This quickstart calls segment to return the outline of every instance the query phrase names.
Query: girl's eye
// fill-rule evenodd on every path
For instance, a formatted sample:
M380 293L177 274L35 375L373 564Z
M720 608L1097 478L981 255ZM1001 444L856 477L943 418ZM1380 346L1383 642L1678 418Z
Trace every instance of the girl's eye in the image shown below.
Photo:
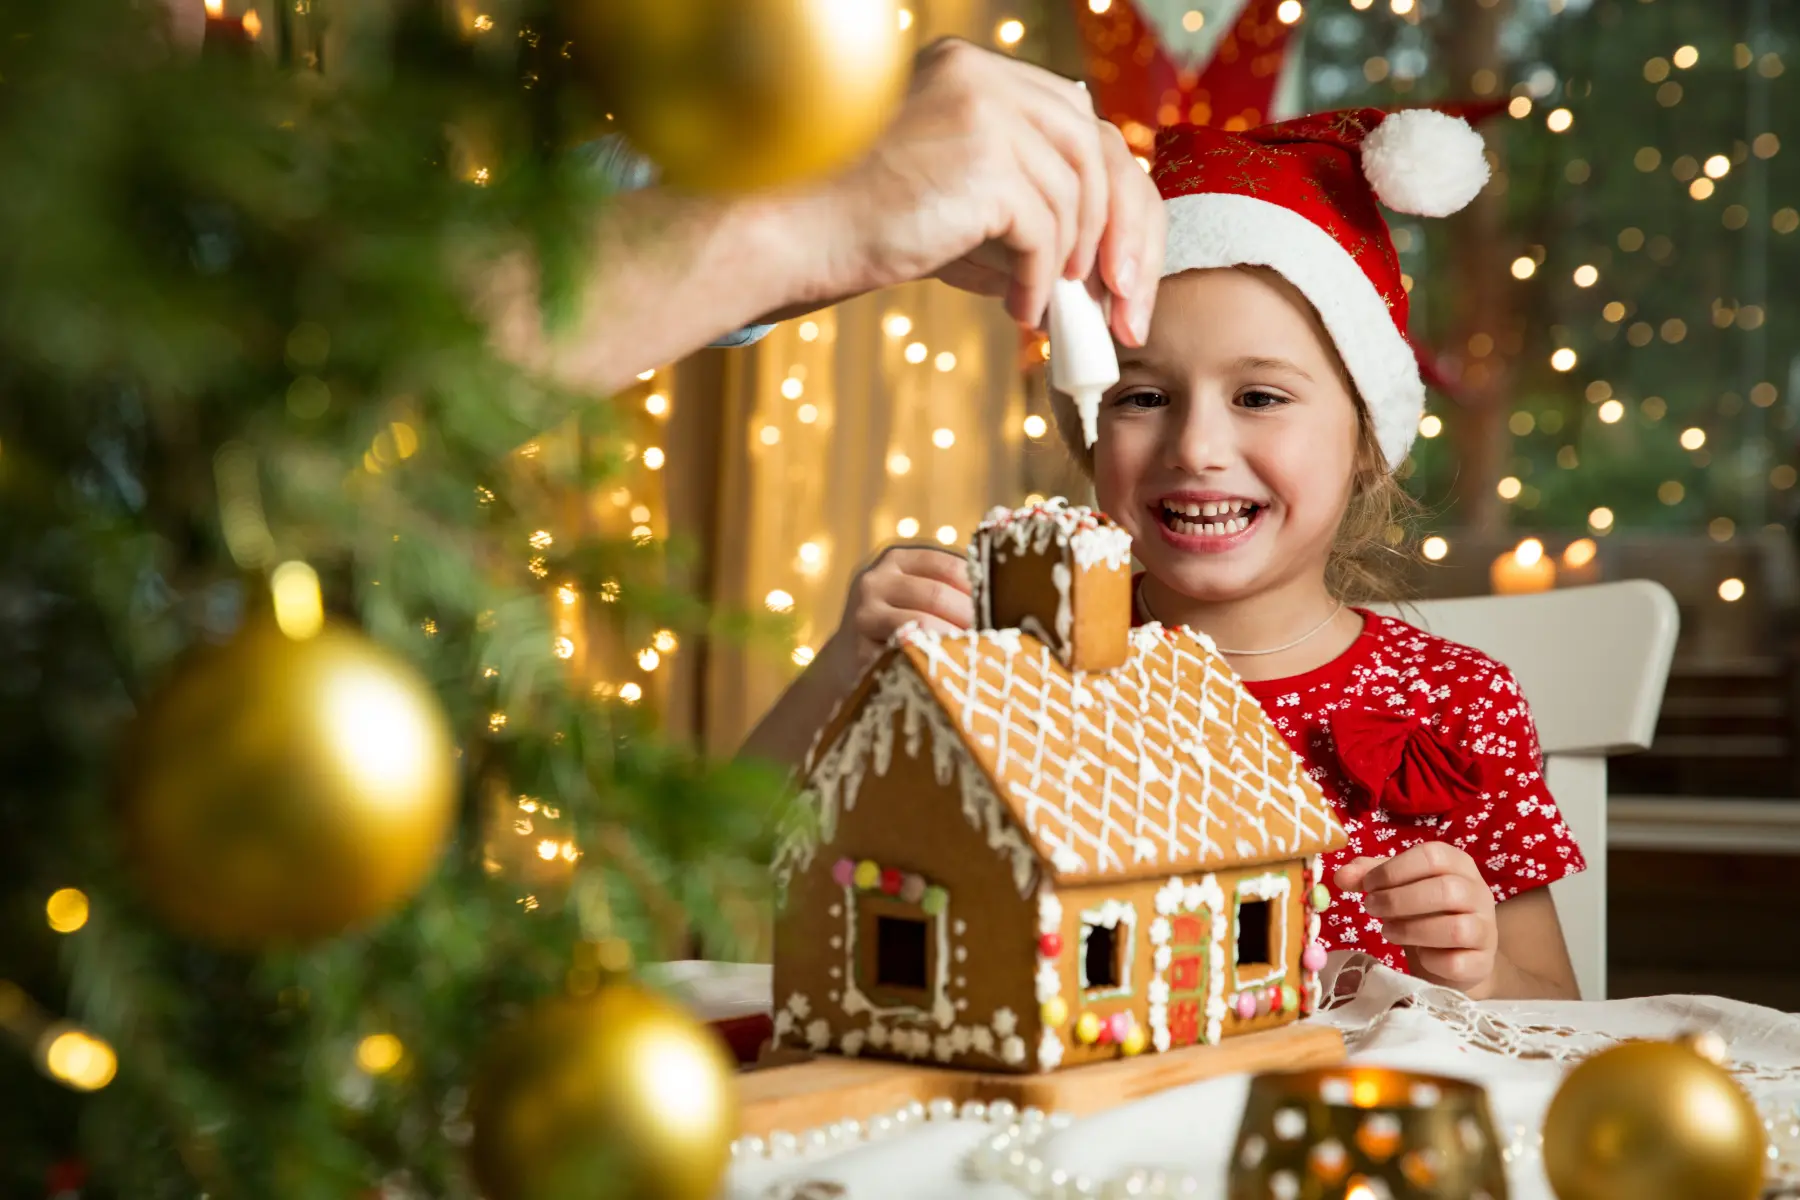
M1164 406L1170 401L1163 393L1152 391L1137 391L1124 394L1115 398L1114 405L1127 410L1154 408Z
M1253 410L1271 409L1288 403L1286 398L1269 392L1259 391L1253 391L1239 395L1238 402L1241 407Z

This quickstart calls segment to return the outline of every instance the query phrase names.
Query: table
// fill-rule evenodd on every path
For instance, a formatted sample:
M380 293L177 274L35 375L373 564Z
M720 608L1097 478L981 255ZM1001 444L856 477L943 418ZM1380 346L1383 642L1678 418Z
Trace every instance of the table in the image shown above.
M1506 1141L1512 1200L1554 1200L1540 1166L1538 1128L1563 1073L1571 1062L1627 1038L1666 1038L1697 1029L1712 1029L1728 1040L1735 1073L1768 1119L1780 1158L1771 1168L1800 1180L1800 1017L1714 997L1682 996L1603 1002L1476 1002L1387 969L1364 954L1338 952L1324 970L1328 1003L1316 1018L1342 1030L1354 1061L1474 1079L1487 1088L1500 1136ZM740 1146L727 1182L726 1200L1017 1200L1029 1196L1181 1195L1223 1200L1226 1166L1249 1081L1240 1075L1171 1090L1143 1101L1068 1123L1028 1121L1029 1146L1015 1138L999 1156L983 1149L1019 1124L1018 1116L914 1111L871 1130L799 1131L775 1148ZM667 982L710 1019L739 1017L769 1005L767 968L673 964Z

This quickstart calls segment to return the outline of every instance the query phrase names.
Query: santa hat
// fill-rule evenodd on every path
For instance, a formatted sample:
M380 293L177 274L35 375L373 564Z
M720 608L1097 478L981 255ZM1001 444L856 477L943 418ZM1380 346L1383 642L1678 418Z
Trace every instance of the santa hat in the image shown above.
M1158 134L1153 175L1165 202L1168 226L1163 276L1191 269L1255 265L1273 268L1306 296L1323 321L1368 411L1389 470L1399 466L1412 444L1424 406L1425 386L1408 332L1408 299L1393 242L1379 204L1405 214L1439 217L1457 212L1475 197L1490 177L1482 140L1465 120L1438 111L1362 109L1320 114L1244 132L1189 126L1168 127Z

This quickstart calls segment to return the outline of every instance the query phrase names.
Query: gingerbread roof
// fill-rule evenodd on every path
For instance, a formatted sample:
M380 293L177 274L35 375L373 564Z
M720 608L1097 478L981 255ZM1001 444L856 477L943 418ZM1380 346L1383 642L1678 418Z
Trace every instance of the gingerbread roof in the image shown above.
M830 840L839 806L852 807L869 771L882 774L900 736L909 755L921 753L920 734L929 726L938 781L959 786L965 815L1012 864L1016 884L1026 893L1040 866L1062 884L1112 880L1287 860L1337 849L1345 839L1328 803L1280 736L1204 634L1152 624L1133 631L1130 657L1122 667L1104 672L1070 672L1040 640L1014 629L992 630L947 636L910 628L897 635L895 649L875 665L818 742L805 767L808 788L818 797L818 836ZM794 830L777 857L778 879L810 861L815 833ZM951 757L959 742L967 755Z

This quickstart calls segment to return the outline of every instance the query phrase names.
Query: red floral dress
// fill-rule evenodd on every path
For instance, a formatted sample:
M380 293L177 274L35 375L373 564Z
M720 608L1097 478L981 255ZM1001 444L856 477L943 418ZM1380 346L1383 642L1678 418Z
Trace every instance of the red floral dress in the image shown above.
M1518 685L1508 668L1475 650L1436 636L1398 620L1361 611L1365 630L1340 657L1312 671L1284 679L1245 683L1332 803L1350 843L1325 859L1327 884L1340 866L1358 856L1390 857L1429 840L1448 843L1470 854L1498 902L1581 871L1586 864L1546 786L1534 722ZM1365 912L1360 895L1345 895L1331 885L1332 903L1323 916L1323 938L1329 948L1365 950L1399 971L1407 971L1406 954L1383 938L1381 922Z

